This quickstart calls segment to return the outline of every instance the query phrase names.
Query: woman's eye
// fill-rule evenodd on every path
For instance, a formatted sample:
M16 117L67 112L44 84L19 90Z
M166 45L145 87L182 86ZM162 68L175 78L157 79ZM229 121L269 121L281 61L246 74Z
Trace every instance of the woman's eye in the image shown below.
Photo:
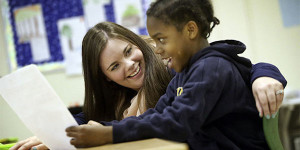
M126 52L126 54L124 55L129 56L131 54L132 48L129 48Z
M117 64L113 66L111 70L112 71L113 71L118 68L119 64Z

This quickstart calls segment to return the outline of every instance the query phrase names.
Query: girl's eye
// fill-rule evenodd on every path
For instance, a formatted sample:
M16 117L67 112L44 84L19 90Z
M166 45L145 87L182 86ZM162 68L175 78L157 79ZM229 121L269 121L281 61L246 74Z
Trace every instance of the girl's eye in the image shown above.
M118 68L119 64L116 64L112 67L111 71L113 71Z
M158 41L161 43L165 42L164 41L164 39L162 38L158 38Z
M131 46L125 53L125 56L129 56L131 54L132 50Z

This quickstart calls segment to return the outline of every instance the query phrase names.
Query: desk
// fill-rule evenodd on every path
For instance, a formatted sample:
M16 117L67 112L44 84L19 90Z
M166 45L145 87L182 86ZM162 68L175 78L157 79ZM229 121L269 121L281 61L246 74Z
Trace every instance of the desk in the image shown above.
M77 150L187 150L189 149L187 144L185 143L181 143L170 141L154 138L150 139L142 140L129 142L114 144L109 144L101 146L89 148L79 149Z

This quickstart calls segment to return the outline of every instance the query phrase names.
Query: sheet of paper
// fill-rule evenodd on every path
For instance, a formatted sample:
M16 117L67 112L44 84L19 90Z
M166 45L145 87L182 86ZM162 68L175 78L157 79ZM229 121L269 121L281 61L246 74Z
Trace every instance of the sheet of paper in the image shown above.
M48 148L53 149L66 149L71 150L76 148L70 144L70 138L66 136L65 130L67 127L77 125L77 123L64 104L55 92L42 74L38 69L36 65L29 65L1 78L0 81L0 93L5 100L16 113L23 122L31 132L39 138Z

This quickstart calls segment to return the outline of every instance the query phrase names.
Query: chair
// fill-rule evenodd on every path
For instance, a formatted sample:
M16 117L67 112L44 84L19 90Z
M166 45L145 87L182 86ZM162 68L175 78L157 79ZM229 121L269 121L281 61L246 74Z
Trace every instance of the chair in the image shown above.
M271 150L284 150L279 135L278 126L278 122L279 110L275 118L267 119L264 116L263 119L263 128L265 137L268 145L270 149Z
M290 98L286 98L283 102L282 106L280 107L279 122L279 126L280 136L283 146L285 150L300 150L300 102L300 93L299 91L299 96Z

